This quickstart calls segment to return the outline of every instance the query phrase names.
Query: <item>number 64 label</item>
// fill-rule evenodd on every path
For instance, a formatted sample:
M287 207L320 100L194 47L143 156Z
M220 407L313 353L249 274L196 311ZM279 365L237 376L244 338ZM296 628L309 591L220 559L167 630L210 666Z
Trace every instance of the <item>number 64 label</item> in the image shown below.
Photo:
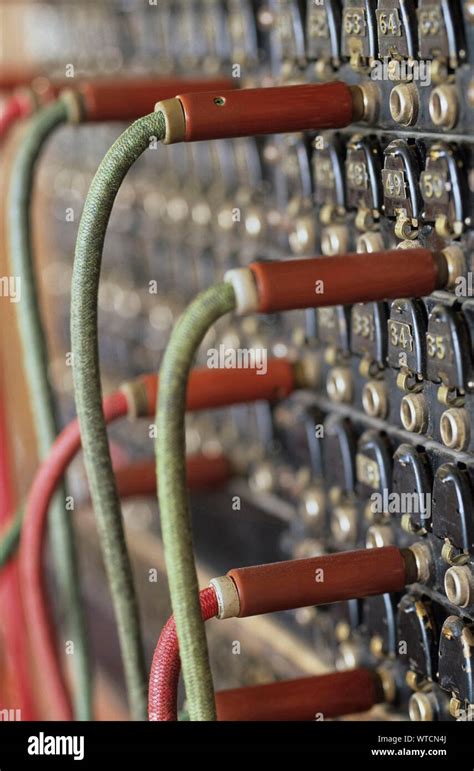
M400 37L402 33L401 22L396 8L390 11L376 10L376 14L379 32L381 36Z

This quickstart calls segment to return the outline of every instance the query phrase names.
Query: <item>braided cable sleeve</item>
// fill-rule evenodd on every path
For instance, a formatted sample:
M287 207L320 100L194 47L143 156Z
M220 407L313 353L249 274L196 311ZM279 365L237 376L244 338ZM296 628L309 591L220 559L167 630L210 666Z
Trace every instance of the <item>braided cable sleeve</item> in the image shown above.
M8 228L9 250L12 274L21 278L21 301L17 305L17 315L22 346L23 363L28 387L40 459L46 456L57 434L57 426L53 393L48 374L48 356L45 331L40 311L33 256L31 216L35 169L40 155L48 139L57 127L68 121L69 115L68 105L59 100L53 104L42 109L32 120L21 142L12 167L8 199ZM75 682L74 695L77 719L91 719L91 676L86 632L79 585L76 553L71 519L65 512L66 489L62 486L52 505L50 522L53 555L59 584L60 603L66 618L66 635L74 644L75 652L71 659Z
M67 689L64 682L51 625L51 614L44 577L43 562L47 513L56 486L80 448L81 440L78 423L75 419L63 429L55 442L47 459L42 463L35 476L26 505L24 526L21 535L20 565L25 595L25 605L29 620L29 634L34 641L36 654L42 663L42 674L47 676L50 703L56 719L68 719ZM148 495L156 491L155 463L148 460L135 463L116 472L117 484L121 497L140 494ZM187 463L189 487L199 489L205 484L219 484L228 478L228 467L217 458L207 458L203 456L189 456ZM105 398L103 403L104 417L108 425L127 414L127 402L122 392L118 392Z
M178 641L174 617L172 616L167 622L162 631L155 650L150 673L148 711L149 721L177 721L177 704L179 677L181 666ZM202 620L206 621L216 616L218 612L218 604L215 591L211 586L200 591L199 596Z
M43 564L47 515L55 489L81 445L81 438L78 424L75 419L63 429L54 443L48 456L43 462L37 472L29 492L21 535L19 563L24 593L24 602L29 621L28 631L38 659L41 663L41 673L48 684L49 704L54 718L60 720L70 720L70 709L68 701L68 692L61 668L61 658L58 654L51 618L52 618L45 581L45 573ZM104 418L108 424L127 414L127 401L121 392L109 395L103 402Z
M72 282L71 327L75 402L81 433L85 464L98 528L99 539L111 593L118 630L131 712L134 719L147 720L147 680L140 626L138 606L125 538L120 502L115 483L103 413L98 346L98 294L103 246L107 227L114 201L124 177L133 164L152 142L164 136L165 126L162 114L158 111L142 118L133 124L119 137L103 159L89 189L80 224L77 241Z
M155 446L156 450L159 499L162 534L170 594L179 640L183 673L191 720L216 720L213 686L204 625L201 616L198 585L192 539L192 530L186 485L185 440L185 415L188 378L196 351L212 324L235 307L235 295L231 285L222 283L200 293L183 314L174 329L162 362L156 420L158 428Z

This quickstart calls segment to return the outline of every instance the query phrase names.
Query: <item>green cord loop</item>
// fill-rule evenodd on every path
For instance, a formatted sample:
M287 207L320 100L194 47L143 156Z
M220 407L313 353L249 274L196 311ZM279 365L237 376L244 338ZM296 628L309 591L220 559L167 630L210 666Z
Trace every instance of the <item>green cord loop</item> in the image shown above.
M57 128L69 120L69 106L60 100L40 110L30 123L27 131L22 139L12 168L8 200L8 235L11 272L21 280L21 300L17 306L17 315L22 346L22 355L40 458L45 458L58 433L53 393L48 374L48 356L45 331L41 316L35 273L31 219L35 171L38 159L48 139ZM74 706L77 719L90 721L92 713L92 697L90 667L86 632L78 579L77 560L71 519L65 509L66 490L62 485L52 503L50 514L50 525L53 553L59 585L61 608L66 618L66 635L75 643L75 654L71 660L76 686L74 690Z
M231 285L223 283L214 286L198 295L181 317L172 334L161 365L156 421L158 426L156 444L157 468L161 527L171 600L179 642L181 662L188 703L190 720L216 720L214 693L204 623L201 617L198 582L193 551L191 518L187 494L185 448L185 418L188 377L196 352L206 333L214 322L235 308L235 295Z
M75 399L85 463L98 530L101 548L110 588L117 625L132 716L137 720L147 720L147 675L144 657L138 606L124 532L120 502L116 487L103 413L98 347L98 295L103 246L108 223L114 202L122 181L132 165L156 138L162 139L165 129L164 118L159 111L142 118L134 123L117 139L102 161L90 186L79 227L73 271L71 305L71 329Z
M128 170L154 139L163 137L165 128L162 113L152 113L136 122L120 136L104 158L92 182L83 211L77 242L72 287L71 327L75 397L85 461L104 559L115 611L132 714L135 719L147 719L147 682L137 603L103 416L98 350L97 317L98 290L104 239L115 197ZM212 323L236 306L231 285L222 284L202 293L184 314L173 333L162 364L157 420L159 427L157 443L162 528L172 603L175 615L190 714L192 720L215 720L215 703L204 626L201 618L197 577L195 570L190 517L186 491L184 421L187 378L196 350ZM10 217L11 246L16 272L22 276L23 306L27 310L20 323L28 343L25 347L26 364L34 373L29 383L37 383L34 404L38 401L38 427L42 457L46 454L56 434L51 400L45 365L47 361L34 281L28 219L24 215L25 207L30 207L32 171L41 147L55 127L67 120L67 106L59 102L41 112L32 132L36 140L25 141L22 152L25 157L12 185ZM19 514L1 541L0 566L10 557L22 526ZM61 505L56 533L68 522ZM69 569L73 563L68 549L61 552Z

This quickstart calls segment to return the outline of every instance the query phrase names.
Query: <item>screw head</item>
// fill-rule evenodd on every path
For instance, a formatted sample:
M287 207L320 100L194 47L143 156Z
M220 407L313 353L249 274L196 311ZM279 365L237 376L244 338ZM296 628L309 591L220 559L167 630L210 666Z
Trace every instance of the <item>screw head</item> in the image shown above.
M443 545L441 552L441 557L447 564L452 565L461 565L466 563L469 559L469 555L459 551L450 543L449 539L446 539Z
M339 642L343 642L349 640L351 635L351 629L349 623L346 621L339 621L335 628L335 637Z
M456 697L452 697L450 700L449 705L449 712L451 716L457 719L459 716L460 711L462 707L462 704L460 700Z
M325 505L325 499L323 491L319 487L313 486L304 491L301 498L300 513L303 520L308 524L319 523L324 515Z
M368 528L366 536L366 548L379 548L393 544L393 535L392 528L387 525L374 525Z
M374 635L370 640L370 650L372 654L376 657L384 657L384 642L382 638L378 635Z
M254 470L249 481L251 489L255 492L260 493L269 493L274 490L275 482L275 472L272 464L265 462L261 462Z
M405 679L406 683L411 690L416 691L419 685L419 679L418 674L411 670L406 671Z
M352 374L349 368L343 367L334 367L328 374L326 384L327 392L330 399L337 403L348 403L352 402L353 390Z
M348 504L339 504L334 507L331 516L330 525L331 533L336 542L341 544L355 539L357 531L357 513L355 508Z

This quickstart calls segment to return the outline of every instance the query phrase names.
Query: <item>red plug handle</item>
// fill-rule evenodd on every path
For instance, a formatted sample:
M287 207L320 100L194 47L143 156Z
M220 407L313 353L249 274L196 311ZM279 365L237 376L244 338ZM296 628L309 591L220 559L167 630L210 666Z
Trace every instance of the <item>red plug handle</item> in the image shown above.
M447 278L447 266L441 256L425 249L415 248L411 249L397 249L389 251L316 258L253 263L249 266L255 277L259 299L258 311L263 313L323 306L343 305L401 297L422 297L445 285Z
M398 591L415 580L412 556L391 545L383 548L365 549L305 559L292 560L250 567L233 569L227 573L236 586L240 603L239 617L244 617L314 605L320 605Z
M213 489L227 482L232 474L231 464L226 456L222 455L207 456L202 454L196 454L187 457L186 462L187 483L189 490L202 490ZM150 496L156 494L157 489L156 460L141 460L115 470L117 489L121 499L137 496Z
M189 377L187 396L187 411L193 411L215 408L259 400L272 401L282 399L290 395L296 387L294 366L287 359L268 359L266 373L259 374L259 369L223 369L201 368L192 370ZM152 374L139 378L146 390L147 415L151 417L155 414L159 381L158 375Z
M163 78L148 78L142 79L132 79L104 80L85 82L79 85L78 90L82 94L84 110L84 121L92 122L103 121L130 121L152 112L157 101L174 97L178 91L185 90L190 92L197 91L228 89L232 88L233 81L228 78L181 78L177 77Z
M216 705L218 721L308 721L329 718L366 711L383 700L383 691L379 679L375 673L365 668L360 668L352 670L234 689L216 693Z
M36 77L40 74L38 71L26 68L10 69L2 68L0 71L0 92L8 92L14 90L19 87L29 86L34 79Z
M265 88L246 89L230 91L215 89L206 93L183 93L178 96L185 116L185 130L184 141L193 141L250 136L273 133L282 133L318 129L338 128L349 125L354 120L354 98L350 87L341 81L327 84L310 84Z

